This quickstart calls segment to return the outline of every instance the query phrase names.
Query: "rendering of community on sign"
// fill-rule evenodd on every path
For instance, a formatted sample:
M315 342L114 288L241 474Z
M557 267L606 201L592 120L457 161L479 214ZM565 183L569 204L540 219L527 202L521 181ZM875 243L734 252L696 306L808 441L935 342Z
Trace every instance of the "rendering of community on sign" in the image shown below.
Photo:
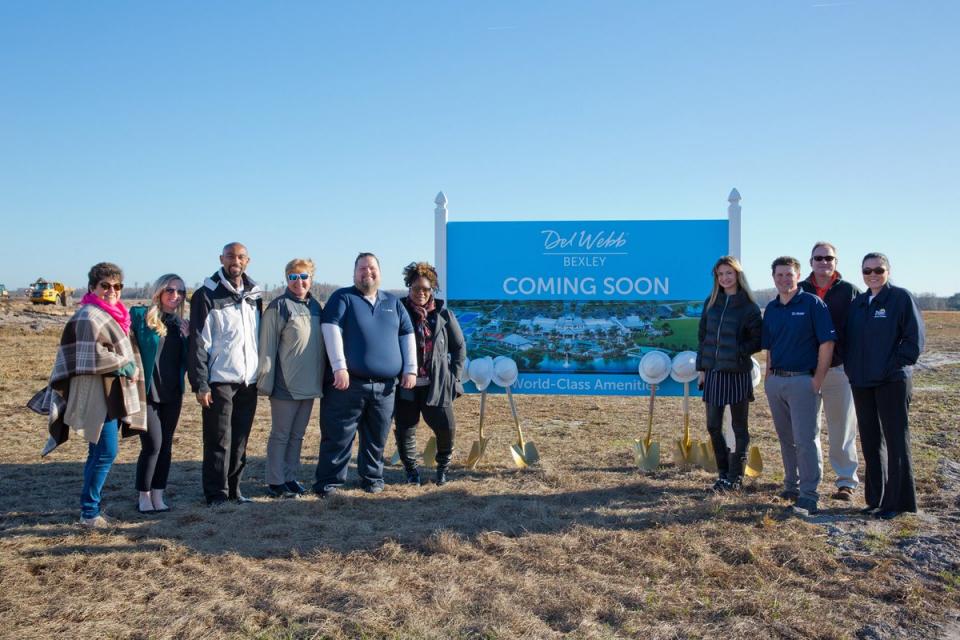
M522 373L599 373L636 375L639 359L646 352L655 349L665 351L671 356L680 351L696 349L698 325L703 303L698 301L533 301L454 300L449 303L460 322L471 358L508 355L516 361Z

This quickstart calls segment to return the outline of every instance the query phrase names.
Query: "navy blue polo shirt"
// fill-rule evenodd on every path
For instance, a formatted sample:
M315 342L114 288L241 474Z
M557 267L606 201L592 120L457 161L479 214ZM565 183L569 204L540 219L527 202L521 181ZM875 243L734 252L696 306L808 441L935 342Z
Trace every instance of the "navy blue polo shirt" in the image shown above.
M322 322L337 325L341 330L348 373L352 376L383 379L396 378L402 371L403 362L399 338L413 332L413 326L408 314L398 297L383 291L378 291L376 303L372 305L355 286L336 290L329 299L323 311Z
M818 296L799 290L786 305L782 304L778 296L767 305L763 317L761 347L770 351L770 368L794 372L813 371L817 368L819 346L823 343L836 340L835 329L827 306Z

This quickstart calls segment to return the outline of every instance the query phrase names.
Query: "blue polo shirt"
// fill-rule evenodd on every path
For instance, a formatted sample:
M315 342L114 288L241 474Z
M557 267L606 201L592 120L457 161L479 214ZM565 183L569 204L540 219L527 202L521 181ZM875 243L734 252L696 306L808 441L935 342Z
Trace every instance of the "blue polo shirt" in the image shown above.
M351 377L357 377L381 379L395 378L401 373L403 364L399 338L413 332L413 325L399 298L382 290L377 292L376 304L371 304L355 286L336 290L329 299L323 311L322 322L339 326L343 337L344 353L347 363L347 369Z
M778 296L767 305L763 317L761 347L770 351L771 368L794 372L808 371L813 372L817 366L819 346L823 343L836 340L835 329L827 306L818 296L799 290L786 305L782 304Z

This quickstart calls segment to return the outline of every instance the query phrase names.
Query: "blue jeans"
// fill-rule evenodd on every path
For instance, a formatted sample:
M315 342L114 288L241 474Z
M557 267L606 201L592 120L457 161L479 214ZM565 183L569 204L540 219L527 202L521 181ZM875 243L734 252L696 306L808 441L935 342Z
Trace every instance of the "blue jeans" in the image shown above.
M104 422L99 440L96 444L88 443L88 456L84 467L83 478L83 485L81 493L81 517L86 518L94 518L100 514L101 492L118 451L118 423L116 419Z
M374 381L358 380L351 377L349 387L341 392L329 384L325 389L321 404L321 441L314 488L318 491L341 486L346 482L347 470L354 438L359 434L359 444L357 468L361 486L366 487L383 484L383 452L389 432L394 406L396 380Z

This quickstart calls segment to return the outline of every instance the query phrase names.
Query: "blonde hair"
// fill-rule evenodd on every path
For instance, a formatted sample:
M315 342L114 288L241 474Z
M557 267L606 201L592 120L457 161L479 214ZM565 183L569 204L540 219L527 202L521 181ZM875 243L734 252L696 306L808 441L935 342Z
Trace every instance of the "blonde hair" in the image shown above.
M308 272L313 279L315 271L315 263L309 258L295 258L288 262L285 267L285 276L293 273Z
M713 289L706 308L710 308L715 304L721 288L719 284L718 269L722 266L726 265L733 269L737 275L738 290L742 290L750 301L756 303L755 297L748 283L742 267L739 261L733 256L726 255L719 258L712 269L713 279Z
M173 273L169 273L161 276L157 279L154 285L151 297L151 303L145 316L145 325L153 330L161 337L167 336L167 328L162 319L162 310L160 301L165 289L174 281L179 281L185 285L185 281L178 275ZM181 298L176 310L176 315L181 319L183 318L186 299L186 295L180 297Z

